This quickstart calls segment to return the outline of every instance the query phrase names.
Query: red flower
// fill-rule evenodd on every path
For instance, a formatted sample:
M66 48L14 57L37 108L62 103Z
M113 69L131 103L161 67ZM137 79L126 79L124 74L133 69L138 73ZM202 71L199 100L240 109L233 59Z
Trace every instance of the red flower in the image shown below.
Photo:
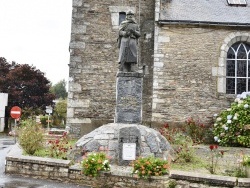
M169 127L168 123L165 123L164 126L164 128L169 128Z
M218 149L218 145L211 145L209 146L210 150L217 149Z
M214 149L214 145L210 145L209 147L211 151L212 150Z
M204 124L200 124L200 127L204 128L206 126Z

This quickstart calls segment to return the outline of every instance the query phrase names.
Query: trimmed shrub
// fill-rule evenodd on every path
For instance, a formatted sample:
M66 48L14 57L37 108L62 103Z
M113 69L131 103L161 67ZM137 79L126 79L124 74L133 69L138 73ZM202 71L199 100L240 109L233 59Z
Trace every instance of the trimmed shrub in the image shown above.
M239 146L250 147L250 97L246 97L244 98L236 98L234 102L231 104L231 108L228 109L221 112L218 117L215 113L214 117L216 118L214 125L213 131L214 137L214 141L218 143L219 145L224 146Z
M41 126L30 120L29 120L21 123L21 126L18 132L19 138L18 136L18 141L20 145L27 154L32 155L37 151L43 148L44 137L43 134L43 130L41 127Z

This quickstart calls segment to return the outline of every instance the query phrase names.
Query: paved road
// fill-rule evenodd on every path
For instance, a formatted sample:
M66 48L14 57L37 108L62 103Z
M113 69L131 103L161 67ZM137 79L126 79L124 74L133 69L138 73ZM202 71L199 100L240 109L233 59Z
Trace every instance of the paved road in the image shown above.
M14 138L12 137L2 136L4 135L0 134L0 188L77 188L81 187L82 188L88 188L90 187L81 186L72 184L62 183L54 181L38 179L21 177L19 176L8 175L4 173L5 169L5 157L10 148L14 143Z

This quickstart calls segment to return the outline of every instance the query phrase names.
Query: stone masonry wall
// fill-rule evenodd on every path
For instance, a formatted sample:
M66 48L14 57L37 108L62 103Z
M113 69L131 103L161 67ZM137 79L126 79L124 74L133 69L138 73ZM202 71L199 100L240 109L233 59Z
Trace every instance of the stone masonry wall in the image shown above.
M140 61L139 66L146 65L152 66L153 62L152 55L153 51L149 46L153 47L153 43L154 13L154 0L145 0L141 1L133 0L116 1L112 0L73 0L72 21L72 26L70 46L69 81L68 99L67 120L67 124L70 128L72 133L79 137L106 123L114 121L115 111L116 91L116 76L118 65L118 50L117 46L118 28L114 22L118 19L112 16L112 12L123 7L131 7L135 9L136 19L143 31L142 36L139 42L140 44L139 54L143 53L143 58L140 57ZM151 110L151 104L148 100L143 110L147 112ZM144 87L152 87L152 76L151 81L148 79ZM147 89L144 98L148 99L151 94ZM146 117L149 113L144 113Z
M221 49L227 36L232 36L232 38L250 31L226 27L220 27L212 26L202 27L186 25L182 27L173 25L171 26L164 25L157 27L157 32L155 42L154 69L153 98L153 107L152 120L154 125L165 122L169 122L182 123L189 117L199 118L203 121L209 123L214 113L217 113L224 109L228 108L235 96L233 95L227 95L224 93L218 92L219 83L218 82L218 75L213 73L213 69L220 66L220 61ZM225 70L221 70L223 75ZM225 87L223 84L219 87Z
M226 187L250 187L250 178L239 178L233 177L192 172L174 170L170 170L169 175L160 176L147 180L138 178L135 174L131 174L132 170L132 167L126 166L120 166L112 165L110 172L105 172L100 174L100 177L95 178L82 175L82 169L80 164L70 165L72 164L70 160L65 160L32 156L22 155L23 152L20 146L16 143L11 149L6 157L5 169L5 173L8 174L22 175L34 178L57 180L63 182L69 182L81 185L89 186L95 188L144 188L169 188L172 181L176 182L176 187L195 188L193 187L208 188L215 188L216 185L221 188Z
M100 173L100 177L89 177L82 174L82 169L78 166L70 166L70 160L64 160L52 159L42 160L37 157L32 157L28 156L19 158L13 157L7 157L6 160L5 173L26 176L34 178L56 180L61 182L72 183L79 185L88 186L95 188L141 188L168 188L173 186L173 182L177 187L193 188L195 187L208 188L239 187L243 188L250 186L250 178L239 178L224 176L180 171L174 171L169 175L161 176L157 177L153 177L149 180L141 179L137 178L136 175L132 175L131 172L125 172L121 171L117 168L115 171L107 172Z

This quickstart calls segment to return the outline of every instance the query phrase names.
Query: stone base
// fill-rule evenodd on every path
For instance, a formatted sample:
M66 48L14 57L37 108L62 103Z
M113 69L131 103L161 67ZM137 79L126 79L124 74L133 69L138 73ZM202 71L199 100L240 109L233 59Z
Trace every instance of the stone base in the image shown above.
M159 132L155 130L142 125L134 124L127 124L111 123L102 126L89 133L85 135L77 141L76 146L69 156L69 158L77 162L81 161L84 153L89 152L96 152L104 149L104 150L111 159L111 164L128 165L131 161L127 161L123 160L122 155L123 157L122 149L123 143L136 143L136 157L143 156L141 157L151 156L168 159L169 157L173 157L174 152L171 146L167 140Z

